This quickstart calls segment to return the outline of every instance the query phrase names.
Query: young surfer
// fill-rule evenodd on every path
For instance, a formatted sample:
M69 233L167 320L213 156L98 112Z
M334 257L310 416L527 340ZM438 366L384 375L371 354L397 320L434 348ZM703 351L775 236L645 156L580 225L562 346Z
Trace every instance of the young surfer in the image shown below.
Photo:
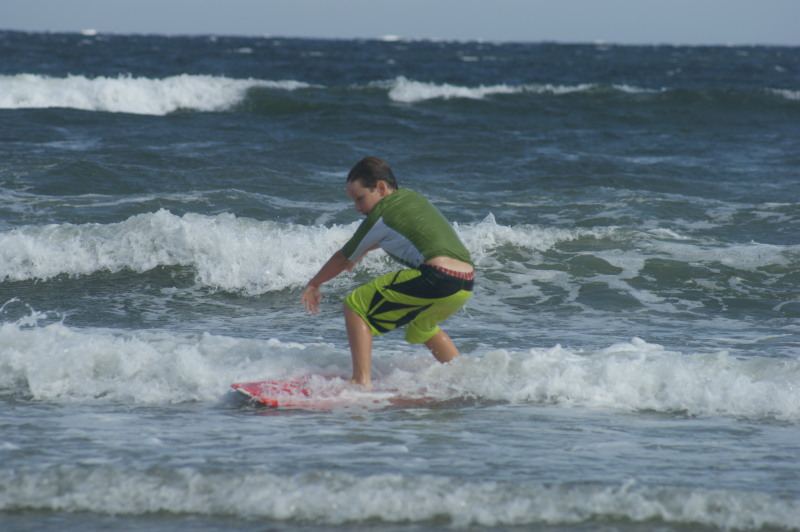
M367 157L358 162L347 175L346 190L356 209L366 217L350 240L325 263L320 270L308 283L302 295L302 302L310 313L318 313L321 297L320 286L345 270L351 270L366 253L380 247L407 268L383 275L353 290L345 299L344 312L353 365L352 382L368 386L371 382L372 337L406 325L406 340L410 343L424 343L439 362L448 362L460 354L449 336L437 325L463 306L472 295L474 271L469 253L448 221L427 199L412 190L399 188L389 164L376 157Z

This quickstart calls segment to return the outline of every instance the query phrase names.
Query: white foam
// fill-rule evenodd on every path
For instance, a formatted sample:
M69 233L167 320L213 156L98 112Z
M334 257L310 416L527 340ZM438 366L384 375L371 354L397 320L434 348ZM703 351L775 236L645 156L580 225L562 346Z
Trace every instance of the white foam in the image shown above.
M189 213L179 217L163 209L153 213L137 215L116 224L57 224L42 226L27 226L0 233L0 280L50 279L59 275L79 276L101 271L117 272L126 269L144 273L159 266L187 266L195 269L197 282L213 288L255 294L302 286L334 252L342 246L355 230L357 222L344 226L307 226L239 218L231 214L209 216ZM503 245L511 245L536 251L548 249L559 242L589 236L600 236L611 233L614 229L568 230L530 226L502 226L490 215L480 223L457 226L458 230L477 261L490 267L494 250ZM380 253L374 253L362 264L371 271L381 271L390 267Z
M774 94L791 101L800 101L800 90L778 89L768 89L768 92Z
M435 99L474 99L478 100L494 95L523 94L521 93L561 95L586 92L603 89L602 85L587 83L572 85L540 84L531 84L513 85L503 84L472 86L465 86L416 81L400 76L391 81L372 84L372 86L389 88L389 98L394 101L404 103L413 103ZM656 90L627 85L612 85L609 90L630 94L645 94L663 92L663 89Z
M712 240L688 242L677 242L672 239L667 240L653 239L643 239L642 246L658 256L665 256L686 263L720 264L740 270L753 270L772 265L788 265L794 262L800 255L800 245L777 245L754 242L744 243L723 243Z
M666 91L666 89L654 89L646 88L625 84L615 84L611 87L617 91L628 94L653 94L662 93Z
M63 275L75 277L101 272L131 271L144 273L159 267L184 267L192 269L197 285L213 289L255 295L301 287L354 232L358 222L345 225L300 225L240 218L230 214L211 216L190 213L180 216L164 210L135 216L115 224L61 224L20 227L0 232L0 281L46 280ZM759 271L768 266L788 266L800 258L800 247L754 243L731 244L714 241L698 241L664 227L639 232L614 226L573 229L523 224L511 226L499 224L490 213L482 222L454 225L482 272L499 272L514 289L514 297L541 297L538 287L543 283L561 287L573 302L578 300L582 281L565 272L536 268L546 252L563 243L587 239L605 240L608 244L590 254L621 270L617 273L593 275L592 279L628 295L649 307L671 312L677 308L660 294L632 287L628 280L642 274L650 258L666 258L715 269L722 265L744 271ZM385 273L398 266L380 251L369 255L355 270L376 274ZM489 278L481 285L488 295L478 305L492 305L491 296L501 285ZM334 206L318 206L320 223L329 218ZM696 284L712 291L720 289L715 281L696 280ZM346 274L331 281L334 288L351 283Z
M433 99L448 99L455 98L482 99L488 95L501 94L511 94L518 93L521 89L505 85L482 86L476 87L466 87L447 84L435 84L409 80L404 77L399 77L394 82L389 92L390 99L397 102L411 103Z
M36 279L48 280L60 275L81 276L103 271L118 272L126 269L143 273L158 267L183 266L193 268L197 283L212 288L254 295L302 286L317 270L353 233L358 222L342 226L309 226L239 218L231 214L211 216L188 213L180 217L161 209L157 212L137 215L115 224L59 224L21 227L0 232L0 280L18 281ZM592 254L621 269L621 273L603 278L603 282L621 282L640 274L649 257L663 257L695 264L721 264L741 270L755 270L767 266L792 264L800 255L800 247L754 243L729 244L712 241L697 241L664 227L641 232L612 227L568 229L524 224L511 226L499 224L491 214L480 222L454 226L481 270L501 269L506 272L537 277L543 272L525 265L525 261L538 260L538 255L563 243L584 239L608 239L621 242L636 242L635 248L596 250ZM381 252L370 255L360 266L372 273L388 271L393 265ZM507 247L515 248L521 258L513 260L498 252ZM327 219L331 211L321 207L320 221ZM565 289L575 288L567 277ZM626 292L624 283L619 285Z
M532 251L542 252L552 248L558 244L583 238L608 238L620 233L617 227L605 227L581 229L572 229L524 224L509 226L498 224L493 214L489 214L480 223L474 224L455 225L465 244L478 262L491 255L497 248L507 245Z
M119 331L100 329L73 329L59 322L36 327L41 315L32 315L16 323L0 324L0 391L23 395L38 400L66 402L104 401L143 404L165 404L189 401L220 401L232 382L297 374L329 372L330 353L339 356L328 345L314 344L306 345L276 340L250 340L204 334L194 335L157 331ZM297 355L309 347L314 347L314 360L305 360Z
M653 293L634 289L627 281L641 274L651 258L668 259L695 266L703 266L711 272L718 272L720 265L739 271L754 271L763 272L763 268L775 266L786 267L796 263L800 256L800 245L780 245L755 242L737 243L724 242L711 238L698 239L663 227L641 230L635 230L609 227L595 230L597 235L582 235L610 239L620 243L610 248L591 250L590 254L622 270L614 275L596 275L593 279L607 284L634 297L640 302L652 309L656 303L662 310L669 311L671 304L663 304L662 298ZM691 282L714 292L720 289L715 280L695 279ZM691 304L683 300L684 305ZM570 278L569 283L575 282Z
M182 109L201 111L218 111L230 108L243 100L248 89L259 87L282 90L293 90L310 87L307 83L291 80L275 81L251 79L235 79L217 76L185 74L158 79L128 76L90 78L78 75L72 75L62 78L31 74L0 75L0 108L8 109L64 107L90 111L121 112L150 115L162 115Z
M160 266L189 266L195 269L198 282L207 286L228 290L257 294L303 284L315 273L325 259L336 251L354 230L356 226L312 227L239 218L229 214L210 216L189 214L179 217L165 210L153 213L137 215L119 223L103 225L99 224L30 226L0 233L0 280L48 279L63 274L75 276L101 271L117 272L126 269L142 273Z
M724 351L709 353L681 353L636 339L595 351L575 351L557 346L553 348L535 348L525 352L491 351L480 357L463 356L448 366L430 366L422 381L431 393L520 402L545 402L565 405L638 411L678 412L693 415L721 415L752 418L772 418L800 422L800 390L796 385L800 377L800 360L775 359L765 357L737 358Z
M468 398L516 403L542 403L630 411L648 410L657 412L800 421L800 360L762 357L736 358L723 351L710 353L680 353L636 339L591 352L557 347L516 351L494 350L467 354L446 365L437 364L426 351L404 346L402 356L378 350L375 354L376 396L349 395L356 403L367 401L372 408L386 406L386 391L410 399L425 397L443 401ZM19 322L0 324L0 391L56 402L97 401L156 404L190 401L219 401L232 382L314 373L348 375L350 368L347 346L226 337L207 334L184 334L166 331L124 331L72 328L58 322L40 326L41 315L30 315ZM313 358L302 353L313 347Z
M80 75L56 77L33 74L0 75L0 109L12 109L62 107L91 111L120 112L153 115L162 115L179 110L216 111L228 109L242 101L249 89L258 87L289 91L312 87L306 83L294 80L237 79L219 76L185 74L161 78L127 76L107 77L88 77ZM372 83L371 87L386 88L391 101L412 103L435 99L483 99L489 96L527 93L561 95L599 90L610 90L631 94L650 93L663 91L624 85L605 86L589 83L570 85L546 84L529 84L515 85L503 84L468 86L417 81L401 76L392 80ZM242 47L231 51L240 54L253 54L254 50L248 47ZM791 99L793 91L777 90L773 92Z
M375 474L358 476L342 472L330 471L284 476L257 469L244 473L221 470L206 472L190 467L168 470L162 468L126 469L109 464L85 464L50 467L37 470L0 470L0 485L15 487L0 492L0 510L8 512L31 511L91 512L106 515L144 515L160 513L212 516L231 516L332 526L365 523L436 523L454 527L560 525L603 522L670 523L685 526L708 526L728 529L774 527L794 527L800 520L800 503L763 493L681 487L639 485L632 481L619 485L514 483L499 481L469 480L430 475Z

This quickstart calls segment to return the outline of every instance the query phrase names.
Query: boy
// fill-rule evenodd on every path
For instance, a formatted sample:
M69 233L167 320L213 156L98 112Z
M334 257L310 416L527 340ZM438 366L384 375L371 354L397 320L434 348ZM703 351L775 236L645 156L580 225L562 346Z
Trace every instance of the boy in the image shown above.
M469 253L451 226L440 212L422 196L408 189L400 189L389 165L378 157L366 157L357 163L348 174L346 190L356 209L367 216L351 239L333 255L309 282L302 295L302 301L307 311L317 314L321 298L320 286L345 270L350 271L367 252L380 247L408 268L381 276L351 292L345 300L344 312L353 365L352 382L369 387L371 383L371 363L372 337L406 325L406 340L410 343L424 343L439 362L447 362L459 355L458 349L438 324L462 307L471 296L474 279L474 270Z

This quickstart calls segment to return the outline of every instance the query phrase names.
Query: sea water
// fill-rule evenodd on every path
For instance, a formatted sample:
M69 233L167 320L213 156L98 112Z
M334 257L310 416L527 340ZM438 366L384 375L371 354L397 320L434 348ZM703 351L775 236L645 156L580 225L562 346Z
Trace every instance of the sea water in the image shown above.
M456 42L0 33L0 38L0 527L4 530L517 530L799 530L800 526L800 48L576 45ZM464 355L445 366L395 332L375 341L373 393L349 392L349 402L328 410L272 410L250 406L229 392L230 382L318 374L347 377L351 367L340 302L353 286L398 267L378 251L353 271L325 285L321 315L306 315L299 300L303 285L350 236L361 219L344 194L344 179L351 165L368 154L390 161L402 185L427 195L452 222L477 263L475 298L445 325Z

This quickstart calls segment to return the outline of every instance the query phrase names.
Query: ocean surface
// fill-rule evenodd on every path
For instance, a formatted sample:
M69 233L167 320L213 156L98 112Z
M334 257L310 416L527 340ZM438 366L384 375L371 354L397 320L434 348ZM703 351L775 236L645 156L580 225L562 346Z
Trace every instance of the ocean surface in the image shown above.
M800 48L577 45L385 40L333 40L0 32L0 530L300 530L423 531L444 530L635 531L800 530ZM356 228L360 218L343 191L347 170L366 154L387 158L403 185L427 195L455 225L478 265L475 298L445 325L464 355L445 366L395 332L375 341L373 392L345 389L333 409L272 410L247 404L228 389L231 382L314 374L350 376L349 352L340 309L348 290L397 266L379 252L325 287L321 315L306 315L299 300L303 285Z

